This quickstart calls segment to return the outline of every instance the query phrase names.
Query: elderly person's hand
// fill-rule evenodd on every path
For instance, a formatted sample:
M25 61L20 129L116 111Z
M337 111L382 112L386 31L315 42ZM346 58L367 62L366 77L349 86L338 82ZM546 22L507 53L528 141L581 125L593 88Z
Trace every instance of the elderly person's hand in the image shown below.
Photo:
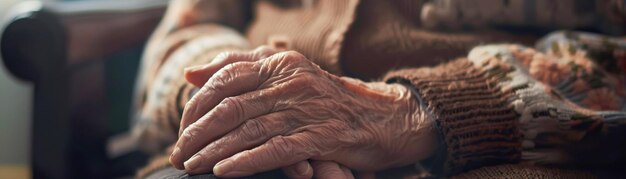
M256 61L270 56L278 52L276 47L272 48L265 46L261 46L250 52L227 52L221 54L212 60L210 64L189 68L185 70L185 77L187 81L197 87L202 87L215 72L227 65L237 62L246 61ZM344 166L339 165L333 162L325 161L314 161L310 164L306 159L295 164L281 168L287 177L294 179L303 178L311 178L314 174L319 178L354 178L354 177L350 170ZM373 175L373 173L359 173L362 175ZM179 133L183 130L182 128Z
M375 171L391 167L405 165L428 157L436 145L432 124L408 88L400 84L366 83L350 78L340 78L324 71L297 52L282 52L260 60L245 60L248 56L241 56L241 61L226 66L215 73L185 107L181 124L182 134L171 157L172 164L177 168L184 169L191 174L212 171L218 176L227 177L243 176L295 164L308 159L324 161L333 161L358 171Z

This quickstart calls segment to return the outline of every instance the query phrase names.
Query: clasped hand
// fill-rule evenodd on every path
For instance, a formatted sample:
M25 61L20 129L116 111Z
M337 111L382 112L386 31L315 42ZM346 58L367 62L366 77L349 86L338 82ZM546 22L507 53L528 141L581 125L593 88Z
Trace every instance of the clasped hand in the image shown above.
M182 116L179 139L169 161L176 167L192 174L211 172L220 177L239 177L279 168L293 168L305 178L319 173L307 161L322 162L314 165L338 166L339 173L351 178L348 168L358 171L374 171L409 164L425 158L432 152L436 143L432 127L432 120L427 117L408 88L399 84L387 84L379 82L366 83L355 79L335 76L321 69L303 55L292 51L279 53L266 47L261 47L251 52L225 53L218 56L210 64L186 70L186 79L191 83L201 88L186 105Z

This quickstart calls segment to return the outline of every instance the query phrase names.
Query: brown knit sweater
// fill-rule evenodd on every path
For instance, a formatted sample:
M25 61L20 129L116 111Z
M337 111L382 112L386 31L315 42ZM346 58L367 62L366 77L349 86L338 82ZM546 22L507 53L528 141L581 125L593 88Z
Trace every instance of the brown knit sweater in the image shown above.
M545 54L532 49L516 45L502 45L480 46L473 49L466 58L457 60L431 68L404 69L390 72L386 76L387 81L409 84L417 91L419 98L435 118L441 136L443 157L438 159L443 161L442 173L446 176L489 165L520 162L530 165L606 166L624 161L626 145L626 112L624 112L626 97L624 87L626 67L612 73L595 64L596 60L585 53L601 53L597 51L574 48L572 43L554 41L554 46ZM626 48L626 41L605 39L607 43L615 45L603 47L619 52ZM626 59L619 55L597 59L618 61ZM598 42L604 39L598 38L586 38Z
M467 59L461 59L432 68L408 69L389 72L385 78L389 82L400 82L407 80L416 89L431 113L435 119L442 136L445 152L446 150L444 173L456 173L466 170L492 164L510 163L519 161L521 153L521 136L518 130L517 118L519 116L508 103L511 93L499 89L495 84L498 79L498 74L489 74L482 70L474 67Z
M595 63L609 57L592 58L581 53L591 52L608 53L594 49L569 50L581 47L574 44L555 45L542 49L543 53L517 45L506 45L479 47L466 54L474 46L485 43L504 42L516 42L528 44L536 39L492 30L484 30L472 32L436 32L423 30L416 14L420 14L421 3L409 0L398 1L354 0L318 0L311 3L272 1L255 2L252 23L247 27L245 37L237 32L215 24L198 25L172 32L158 45L161 50L146 54L144 61L138 103L137 125L133 131L144 149L161 152L175 141L182 108L195 89L182 79L183 68L197 64L208 63L218 52L250 49L259 45L278 45L300 52L329 72L356 77L366 80L383 78L389 82L401 82L413 87L434 117L440 132L443 158L438 158L443 174L449 175L488 165L523 162L527 164L554 164L583 161L574 156L592 150L566 150L579 145L590 135L607 136L605 121L621 124L625 115L619 112L604 112L592 110L622 110L624 105L623 79L615 77L623 73L608 73ZM433 68L415 68L436 64L459 56L468 56ZM600 105L593 99L617 98L608 106ZM626 47L621 41L616 40L610 53ZM611 56L612 61L620 56ZM215 9L222 12L229 9ZM604 93L614 95L605 97Z

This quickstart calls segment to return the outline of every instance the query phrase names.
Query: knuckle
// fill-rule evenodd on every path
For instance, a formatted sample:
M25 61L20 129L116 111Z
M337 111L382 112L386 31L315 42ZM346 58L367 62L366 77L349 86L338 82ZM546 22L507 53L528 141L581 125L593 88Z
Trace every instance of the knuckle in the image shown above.
M233 53L231 52L222 52L218 54L215 58L216 59L224 59L231 55Z
M192 157L196 157L202 159L206 159L207 157L208 156L204 153L206 152L205 150L201 150L201 151L193 155Z
M219 105L219 107L231 105L232 101L231 103L232 98L231 100L232 97L229 97L225 98L221 101L220 102L216 107L217 108ZM217 110L221 110L221 109L214 109ZM223 112L225 111L221 111L219 112Z
M286 86L286 92L290 92L291 93L300 91L301 93L302 88L308 86L309 84L310 83L305 80L297 79L295 79L286 83L285 88Z
M260 45L262 46L259 46L252 51L255 52L260 52L265 51L270 49L269 47L265 45Z
M316 81L319 81L318 77L315 76L309 73L305 73L305 74L300 75L298 79L300 81L303 83L312 83Z
M245 167L253 171L257 171L261 170L261 166L265 165L262 163L265 161L261 160L245 160L247 166ZM248 156L249 158L256 157L250 150L247 150L242 152L243 154L243 156Z
M225 66L223 69L227 76L228 77L232 78L237 76L241 74L240 72L243 70L244 71L247 69L249 69L255 64L247 61L236 61L238 62L231 63Z
M237 54L237 52L221 52L213 59L218 61L216 62L225 62L229 63L235 61L236 58L234 58Z
M277 155L278 156L282 156L277 154L292 154L294 151L294 142L287 139L283 136L279 136L274 138L273 138L270 143L273 147L274 151Z
M191 158L195 158L194 157L198 158L197 161L197 162L201 163L197 166L202 166L204 161L205 162L208 158L208 156L212 156L207 154L206 154L204 150L201 150L201 151L193 155Z
M198 101L197 103L197 99L193 98L192 98L186 103L185 104L183 114L184 115L195 115L192 113L195 113L195 106L196 108Z
M194 105L195 107L196 100L195 98L191 98L187 103L185 103L184 109L189 109L193 107Z
M242 136L245 140L249 140L249 141L257 139L265 134L267 130L266 129L265 125L261 122L253 119L254 120L248 120L242 127Z
M182 137L187 145L189 143L193 143L195 142L197 137L201 130L201 128L200 128L195 125L192 125L183 130Z
M209 88L209 90L221 90L223 89L218 89L222 86L223 86L229 82L236 78L239 73L239 70L244 66L244 62L234 62L236 63L232 63L228 64L218 71L212 79L211 77L211 81L210 83L206 83L207 88Z
M214 109L211 110L213 111L209 113L209 118L211 118L213 120L220 120L223 118L219 117L228 112L228 107L226 100L222 100Z
M238 98L236 97L228 97L224 99L223 102L224 105L230 108L240 108L240 104L241 105Z
M291 91L295 90L296 91L300 91L301 94L302 92L302 88L311 89L313 89L308 87L312 87L314 82L319 81L319 80L312 76L311 75L303 74L286 83L288 86L289 87L288 90Z
M296 63L301 62L305 59L304 55L301 54L295 51L288 51L283 53L283 61L287 62L288 63Z
M267 46L259 46L261 47L257 47L253 52L255 54L256 54L260 56L260 58L269 56L270 55L276 52L275 51L275 50L271 48L270 48Z
M235 72L239 66L240 66L241 62L234 62L236 63L231 63L225 66L222 70L222 75L224 75L224 77L230 77L234 76Z
M225 115L229 114L231 111L229 103L227 99L223 100L214 108L210 114L210 118L215 122L212 123L221 124L229 124L231 118L225 117Z
M234 114L234 118L239 120L239 116L245 116L245 111L243 108L241 103L237 97L229 97L223 100L224 104L230 112Z
M231 73L226 70L222 69L216 74L214 78L211 78L210 82L205 84L207 85L205 87L207 91L211 91L212 92L225 90L224 87L231 78Z
M304 55L301 54L301 53L294 51L286 51L288 52L284 52L285 57L290 59L297 60L301 60L305 59Z

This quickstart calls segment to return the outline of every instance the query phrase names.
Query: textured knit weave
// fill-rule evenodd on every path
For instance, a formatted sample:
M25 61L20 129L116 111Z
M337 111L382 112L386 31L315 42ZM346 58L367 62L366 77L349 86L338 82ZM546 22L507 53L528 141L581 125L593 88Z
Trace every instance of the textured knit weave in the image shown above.
M595 110L582 107L576 102L581 97L562 94L576 89L572 86L584 86L585 84L568 83L553 79L566 78L587 77L591 74L574 70L580 68L577 63L587 63L591 73L604 79L601 85L595 85L595 89L609 86L624 85L584 56L563 55L576 52L576 50L557 51L562 55L547 54L517 45L490 45L475 47L469 54L467 59L461 59L432 68L407 69L390 72L385 79L392 81L408 80L417 90L436 120L446 145L444 149L447 154L444 173L449 175L487 165L516 162L520 161L527 164L588 166L595 165L606 165L624 160L626 144L626 113L619 111L605 111L601 108ZM604 92L610 94L617 92L609 89ZM624 101L624 96L616 97L618 101ZM621 105L616 105L613 110L619 109ZM582 103L591 107L595 105Z
M466 170L486 165L512 162L520 160L521 144L521 137L518 133L517 119L518 115L507 103L507 99L510 94L502 91L494 84L500 76L496 74L488 74L476 68L466 59L460 59L434 68L427 68L400 70L389 73L385 78L389 80L400 78L408 80L418 89L426 104L436 119L443 136L447 153L444 173L456 173Z
M343 0L339 1L331 0L319 0L309 6L303 4L296 7L285 8L280 6L280 3L275 3L266 0L264 1L259 1L256 7L255 21L250 27L247 35L252 45L257 46L267 44L276 38L286 38L292 42L290 50L295 50L305 55L310 59L314 61L324 69L332 73L341 74L338 56L344 39L344 35L353 21L358 0Z

